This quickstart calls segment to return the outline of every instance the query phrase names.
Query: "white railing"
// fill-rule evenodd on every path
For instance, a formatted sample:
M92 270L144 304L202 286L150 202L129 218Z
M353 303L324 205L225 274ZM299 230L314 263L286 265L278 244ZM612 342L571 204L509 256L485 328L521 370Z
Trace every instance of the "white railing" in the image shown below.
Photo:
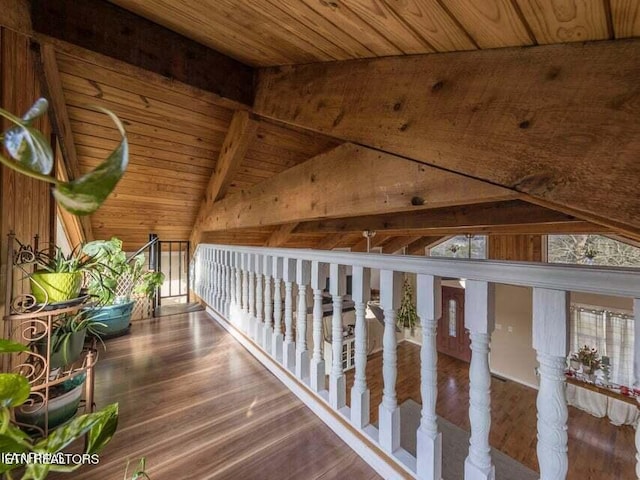
M465 278L465 326L470 332L472 356L470 368L470 445L464 468L464 480L488 480L496 478L489 444L490 416L490 387L489 348L494 327L494 283L533 287L533 346L537 353L540 381L538 396L538 455L541 480L564 480L567 475L567 405L565 395L565 369L568 350L568 292L589 292L634 298L635 318L640 320L640 276L635 270L574 266L351 253L347 252L199 245L195 257L195 291L220 317L252 340L267 357L279 363L337 414L348 419L352 427L371 440L408 475L421 479L442 480L442 439L436 423L437 373L436 326L441 314L441 277ZM422 411L416 434L416 456L411 455L400 447L400 410L396 400L396 344L395 319L401 303L402 272L417 274L417 311L422 325L421 370ZM369 425L370 405L366 373L367 349L365 310L370 294L370 271L380 270L380 302L384 313L383 352L383 397L378 409L378 428ZM346 387L342 364L342 306L346 291L346 266L351 268L353 301L355 305L355 376L350 407L346 408ZM331 329L332 365L325 365L323 357L322 293L328 276L333 306ZM313 295L312 324L312 353L307 349L307 291L310 287ZM638 340L635 350L636 381L640 386L640 344ZM298 298L297 315L293 316L295 282ZM636 321L636 338L640 338L640 322ZM640 450L640 427L636 436L636 445ZM284 310L280 306L284 283ZM640 479L640 453L636 473ZM329 379L326 392L326 373Z

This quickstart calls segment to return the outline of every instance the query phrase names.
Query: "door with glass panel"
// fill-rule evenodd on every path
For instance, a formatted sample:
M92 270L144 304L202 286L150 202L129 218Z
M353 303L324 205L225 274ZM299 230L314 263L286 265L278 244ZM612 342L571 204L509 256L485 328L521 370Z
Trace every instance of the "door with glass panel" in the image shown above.
M464 289L452 287L442 286L442 316L439 322L437 337L437 346L439 352L446 354L470 363L471 356L470 343L469 335L464 326Z

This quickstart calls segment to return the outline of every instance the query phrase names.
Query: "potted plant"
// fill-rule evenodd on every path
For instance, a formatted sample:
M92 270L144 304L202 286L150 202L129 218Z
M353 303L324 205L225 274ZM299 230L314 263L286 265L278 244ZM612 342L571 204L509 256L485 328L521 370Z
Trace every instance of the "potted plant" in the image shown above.
M600 368L600 358L597 349L585 345L578 350L577 355L579 360L582 365L582 370L584 374L589 374L594 372Z
M106 325L95 329L104 336L113 336L122 334L128 331L134 304L133 293L150 299L164 280L164 276L161 272L145 271L144 266L145 261L144 254L137 252L129 257L122 249L122 241L115 237L109 240L92 241L83 247L83 253L96 258L100 263L98 267L101 276L89 280L88 287L89 294L96 297L101 307L90 314L94 320Z
M37 303L53 303L64 302L78 297L85 275L92 277L98 283L100 272L104 269L96 269L98 263L94 257L85 254L79 246L67 255L62 252L61 248L56 246L51 254L48 250L35 251L32 261L36 266L36 271L29 275L33 295Z

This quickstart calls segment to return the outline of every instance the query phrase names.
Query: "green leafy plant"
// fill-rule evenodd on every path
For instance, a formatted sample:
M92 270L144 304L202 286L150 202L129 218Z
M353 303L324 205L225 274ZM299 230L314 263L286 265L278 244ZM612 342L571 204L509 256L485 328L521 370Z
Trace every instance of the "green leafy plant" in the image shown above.
M95 212L113 190L123 175L128 163L128 144L124 128L118 117L109 110L99 107L93 107L109 116L114 122L122 138L120 143L107 159L92 171L74 180L63 182L50 175L54 164L54 158L52 150L44 135L33 126L33 121L45 114L48 108L48 101L40 97L21 119L0 107L0 115L15 124L0 135L0 139L9 158L0 154L0 161L8 167L30 177L54 184L53 195L61 206L75 215L86 215Z
M577 353L577 357L581 364L588 367L595 371L600 367L600 357L596 348L593 348L585 345L579 349Z
M111 439L117 427L118 413L118 404L112 404L99 411L78 416L65 425L56 429L44 438L32 438L18 426L11 422L11 408L18 407L28 400L30 388L27 378L19 374L3 373L0 376L0 451L3 455L27 453L39 454L42 458L60 453L79 438L87 435L84 453L90 455L99 453ZM81 465L67 465L55 463L30 463L19 455L15 455L15 462L0 464L0 472L9 480L13 479L12 472L19 471L21 480L42 480L51 472L72 472ZM5 339L0 339L0 353L27 352L27 346Z
M60 247L54 246L52 254L48 248L35 252L35 258L34 262L38 270L45 271L51 273L64 273L87 272L91 273L100 262L93 256L88 255L82 251L81 246L76 246L69 254L65 255Z
M97 259L102 266L100 270L100 281L91 280L88 285L89 293L96 296L102 304L111 305L119 301L116 294L120 282L126 279L132 284L132 291L125 294L125 300L129 299L130 293L135 293L150 297L154 294L157 289L164 281L164 276L161 272L145 271L144 267L145 259L144 254L135 254L128 257L122 249L122 241L114 237L109 240L92 241L83 247L83 252Z

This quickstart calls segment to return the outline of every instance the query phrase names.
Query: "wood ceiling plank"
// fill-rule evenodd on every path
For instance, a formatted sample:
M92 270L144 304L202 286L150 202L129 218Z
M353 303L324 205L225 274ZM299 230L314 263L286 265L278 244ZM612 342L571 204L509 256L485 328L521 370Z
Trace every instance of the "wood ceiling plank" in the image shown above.
M144 69L161 74L212 92L231 101L250 106L253 99L253 69L231 58L104 0L85 0L78 2L71 0L32 0L31 16L34 32L59 39L120 60ZM111 32L120 32L116 36Z
M616 38L623 38L636 37L640 36L640 3L636 0L610 0L611 12L614 31Z
M148 177L169 179L169 180L178 178L182 180L190 182L195 186L206 186L210 175L202 174L199 175L184 171L171 169L166 169L160 168L156 165L147 166L130 161L127 168L127 172L134 173L140 175L144 175ZM103 162L103 158L82 157L81 165L86 169L94 169Z
M640 124L637 120L637 80L640 76L640 40L609 42L573 43L524 49L500 49L286 67L261 72L256 105L259 114L437 166L522 192L527 195L526 200L634 235L640 234L640 202L636 202L640 165L637 160L640 149Z
M510 0L441 0L442 4L447 8L481 48L494 48L526 45L530 45L534 43L520 17L518 12Z
M348 33L356 38L377 56L398 55L403 53L401 49L390 41L378 31L352 11L350 8L351 3L343 0L339 0L328 2L322 2L315 0L302 0L303 3L332 23L337 28Z
M199 215L198 226L201 231L216 230L303 221L326 217L340 217L425 209L426 204L432 208L454 204L475 203L513 199L515 194L505 189L372 150L350 144L344 144L288 170L240 194L213 204Z
M185 198L172 198L165 196L150 196L138 193L135 189L127 191L115 191L109 198L132 202L149 203L159 205L163 205L169 208L174 205L188 205L197 208L202 200L189 197Z
M343 8L348 8L367 24L400 50L405 54L428 53L435 51L429 42L412 28L383 0L350 0L339 2Z
M575 221L574 217L518 200L504 202L488 203L473 205L465 205L390 214L320 220L302 223L296 228L296 233L317 232L331 233L360 232L367 230L379 232L395 233L409 231L413 229L500 225L536 223L534 224L569 222Z
M414 236L404 237L393 237L382 244L382 253L386 253L391 254L396 252L406 247L410 244L420 239L420 236Z
M367 238L361 236L355 239L350 246L352 252L367 252ZM377 234L372 238L370 239L369 246L372 249L379 247L393 236L382 233L381 234Z
M347 235L343 235L329 234L322 238L315 244L313 248L317 249L326 250L330 250L337 247L340 243L346 240Z
M317 33L340 47L340 49L348 53L349 58L369 57L375 54L368 47L349 34L349 31L343 31L308 5L298 0L266 0L269 4L270 8L277 8L291 16L309 29Z
M438 52L464 50L473 50L477 48L469 36L442 7L438 0L385 0L386 4L405 22L418 34L428 42Z
M197 217L191 238L194 245L199 244L201 230L200 226L207 213L216 202L224 198L231 183L238 170L250 144L254 141L258 128L258 122L251 118L247 111L237 111L234 115L221 150L220 156L216 162L216 166L205 192Z
M609 38L608 25L608 14L605 8L605 0L516 0L524 17L535 37L538 44L544 44L587 41L592 40L600 40Z

